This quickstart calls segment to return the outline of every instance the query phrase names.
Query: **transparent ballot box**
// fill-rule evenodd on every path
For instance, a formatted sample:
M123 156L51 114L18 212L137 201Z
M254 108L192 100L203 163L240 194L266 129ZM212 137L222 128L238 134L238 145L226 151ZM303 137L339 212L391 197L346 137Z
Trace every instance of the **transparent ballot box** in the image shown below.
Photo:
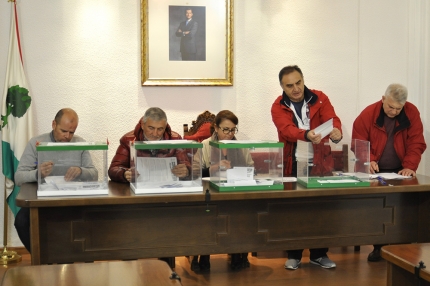
M57 142L45 142L37 144L36 148L38 156L38 185L37 196L73 196L96 195L108 195L107 157L108 147L107 143L85 142L71 142L67 143Z
M319 144L313 144L309 142L298 141L296 154L297 164L297 182L302 185L308 188L325 188L348 187L355 187L370 186L369 165L370 143L367 141L357 140L353 140L350 145L340 142L336 144L326 139Z
M202 144L195 141L187 140L162 140L160 141L138 141L130 143L130 169L132 172L132 176L130 185L135 194L152 194L175 193L190 193L203 191L201 176L201 168L192 171L192 162L197 152L201 152Z
M241 140L222 140L218 142L213 141L209 142L211 148L210 157L210 185L217 190L221 192L238 191L277 190L283 190L284 186L282 181L283 173L283 143L277 142L272 142Z

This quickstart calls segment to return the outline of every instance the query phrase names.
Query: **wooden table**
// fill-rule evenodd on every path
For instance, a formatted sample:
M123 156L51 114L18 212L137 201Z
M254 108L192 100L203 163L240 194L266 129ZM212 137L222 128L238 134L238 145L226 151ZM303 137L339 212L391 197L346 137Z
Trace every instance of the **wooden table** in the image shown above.
M411 285L430 285L430 243L425 243L423 244L415 244L393 245L384 246L382 249L381 255L387 262L387 285L400 285L404 286ZM426 267L418 272L419 279L415 273L416 269L420 262L423 262ZM430 231L428 228L427 231Z
M134 261L120 261L88 263L57 265L44 265L17 267L7 270L3 279L2 286L22 286L26 285L39 286L53 285L58 286L107 286L130 286L139 285L146 286L158 285L163 286L182 285L178 279L171 279L172 271L166 262L155 260L136 260Z
M127 184L109 182L109 195L96 197L36 198L37 184L24 184L16 200L19 207L30 207L31 221L31 231L32 265L67 262L165 257L203 254L234 253L342 246L397 243L430 242L430 177L418 176L417 178L389 182L395 186L380 186L378 181L372 182L370 187L326 189L306 189L295 183L285 183L285 190L225 193L210 190L210 202L205 202L205 193L153 195L134 195ZM205 181L204 190L209 186Z

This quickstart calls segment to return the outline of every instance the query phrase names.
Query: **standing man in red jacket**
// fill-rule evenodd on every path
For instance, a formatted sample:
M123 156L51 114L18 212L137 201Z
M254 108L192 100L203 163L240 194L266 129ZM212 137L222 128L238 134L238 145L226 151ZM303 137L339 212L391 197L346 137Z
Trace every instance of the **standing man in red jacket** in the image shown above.
M297 140L311 142L318 145L322 139L320 134L315 134L314 129L330 119L333 119L333 129L329 135L330 139L337 144L342 138L341 127L341 123L334 110L327 96L321 91L308 89L304 84L303 73L297 65L284 67L279 73L279 80L283 93L274 102L271 109L272 119L277 129L279 141L284 143L284 176L297 176L297 169L296 154ZM310 262L325 268L333 268L337 265L327 257L328 248L322 248L320 249L310 249ZM293 270L298 268L301 262L303 249L288 251L288 259L285 264L285 268Z
M423 125L417 107L411 103L407 101L407 88L400 84L390 84L387 89L381 100L366 107L356 119L353 124L352 140L358 139L370 142L370 173L387 172L394 172L406 176L416 176L416 172L426 145L423 134ZM374 250L368 255L368 261L378 261L381 259L380 252L382 245L374 245Z

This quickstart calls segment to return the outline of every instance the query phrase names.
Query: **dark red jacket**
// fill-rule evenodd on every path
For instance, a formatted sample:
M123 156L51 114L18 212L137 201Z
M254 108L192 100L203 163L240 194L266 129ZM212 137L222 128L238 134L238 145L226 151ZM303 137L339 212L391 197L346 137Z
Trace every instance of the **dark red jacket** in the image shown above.
M117 149L115 156L113 158L108 171L109 176L112 181L121 182L128 182L124 177L124 173L126 169L130 168L130 141L145 141L143 131L141 128L141 121L140 119L134 130L129 132L122 136L120 140L120 144ZM166 149L164 150L159 150L157 157L171 157L176 156L179 164L185 164L190 169L191 164L188 158L186 149ZM177 140L182 138L179 134L171 130L170 125L169 127L168 123L166 129L163 135L163 140ZM148 157L152 155L149 150L139 150L139 156L146 156Z
M282 94L274 102L271 109L272 119L277 129L279 141L284 143L284 176L292 176L292 166L296 144L297 140L309 141L306 137L308 130L299 129L297 121L293 112L289 107L291 103L285 93ZM309 90L306 86L304 92L305 98L305 102L308 102L309 109L310 127L312 130L333 117L333 126L341 131L341 121L337 116L329 99L322 91L314 90Z
M406 102L400 113L396 117L396 123L394 131L394 147L398 157L402 163L402 167L416 171L421 160L421 156L426 149L426 145L423 134L423 126L418 109L412 103ZM370 142L370 161L378 162L385 147L388 137L384 125L384 112L382 106L382 101L379 101L366 107L356 119L353 124L352 139L358 139Z

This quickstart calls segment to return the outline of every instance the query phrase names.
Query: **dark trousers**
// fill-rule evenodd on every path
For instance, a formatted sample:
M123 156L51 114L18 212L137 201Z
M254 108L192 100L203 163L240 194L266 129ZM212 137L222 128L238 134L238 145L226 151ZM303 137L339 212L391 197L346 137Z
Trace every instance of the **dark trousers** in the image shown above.
M182 61L196 61L196 53L193 53L181 52Z
M328 248L320 248L316 249L310 249L310 259L314 260L327 255ZM288 255L288 259L294 259L301 260L302 256L303 249L299 249L301 250L291 250L287 251Z
M31 253L30 236L30 209L28 208L24 208L24 207L20 209L20 211L16 214L14 225L17 231L17 233L21 241L30 254Z

